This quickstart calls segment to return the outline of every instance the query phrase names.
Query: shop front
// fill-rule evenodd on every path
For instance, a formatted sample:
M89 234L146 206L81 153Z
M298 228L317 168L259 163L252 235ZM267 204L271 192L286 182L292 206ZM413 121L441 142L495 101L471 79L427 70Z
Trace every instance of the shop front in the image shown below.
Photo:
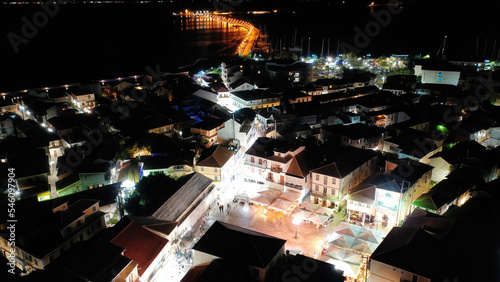
M310 198L310 203L315 204L317 204L324 207L331 208L335 209L336 212L338 209L338 201L327 197L326 196L324 197L317 195L311 195Z

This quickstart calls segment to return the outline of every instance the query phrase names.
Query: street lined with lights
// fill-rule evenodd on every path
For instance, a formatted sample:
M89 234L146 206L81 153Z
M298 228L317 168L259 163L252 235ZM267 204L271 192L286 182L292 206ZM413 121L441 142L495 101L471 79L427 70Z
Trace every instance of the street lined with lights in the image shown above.
M177 15L189 17L203 17L207 19L225 22L225 23L243 27L248 31L246 36L238 46L237 49L237 54L241 56L248 56L251 52L260 35L260 31L256 28L250 23L246 21L227 17L206 11L199 12L192 12L188 10L183 11Z

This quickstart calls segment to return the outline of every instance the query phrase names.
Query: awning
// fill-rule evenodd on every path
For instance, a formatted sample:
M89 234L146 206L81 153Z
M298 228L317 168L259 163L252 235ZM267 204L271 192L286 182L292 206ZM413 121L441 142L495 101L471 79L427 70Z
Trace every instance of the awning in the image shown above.
M293 203L287 200L282 199L278 198L279 199L274 200L270 206L269 204L269 208L275 210L283 212L286 212L290 206L292 206Z

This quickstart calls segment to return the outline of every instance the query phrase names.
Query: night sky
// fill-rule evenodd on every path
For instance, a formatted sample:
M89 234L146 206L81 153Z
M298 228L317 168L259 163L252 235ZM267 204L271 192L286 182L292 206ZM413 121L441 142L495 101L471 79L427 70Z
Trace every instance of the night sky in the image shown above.
M136 5L60 5L58 11L52 16L47 16L42 7L35 5L2 5L0 12L0 59L2 66L2 91L104 78L119 75L142 73L146 66L160 63L174 67L182 63L178 53L187 38L178 35L172 25L172 11L178 11L187 7L191 9L213 9L215 5L205 2L178 3L157 5L148 4ZM465 5L456 1L404 1L402 10L390 18L384 26L377 24L367 5L372 1L347 1L343 4L339 1L305 2L283 1L272 2L254 1L245 2L234 7L235 17L245 18L259 27L265 26L268 33L291 44L293 35L296 29L299 38L311 37L311 51L320 54L322 37L331 38L331 53L336 52L337 42L344 42L356 48L357 29L365 31L367 27L374 24L380 28L374 29L366 44L356 49L362 54L370 53L374 55L407 54L435 54L447 34L446 53L448 57L467 59L479 55L479 59L495 59L499 53L500 41L495 44L495 39L500 38L495 19L496 8L494 2L480 1L469 2ZM36 14L40 25L30 38L24 37L22 31L27 19L32 24ZM251 9L278 9L279 13L261 16L249 16L244 13ZM196 54L181 54L185 61L196 60ZM378 6L374 11L378 14L386 12L387 6ZM12 43L15 39L19 42L17 54ZM188 40L197 40L193 36Z

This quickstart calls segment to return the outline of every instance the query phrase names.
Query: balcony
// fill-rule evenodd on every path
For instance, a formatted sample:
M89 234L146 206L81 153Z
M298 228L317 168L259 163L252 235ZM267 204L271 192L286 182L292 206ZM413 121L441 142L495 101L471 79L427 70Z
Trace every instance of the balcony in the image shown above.
M252 162L245 160L244 164L247 165L262 169L266 169L265 161L263 164L260 164Z
M274 167L270 169L272 172L277 173L281 173L283 171L282 168L276 167Z
M266 177L265 181L266 179L266 183L267 182L273 183L281 185L285 185L285 183L280 181L278 180L280 179L273 179Z
M278 182L280 181L273 181L272 179L266 178L264 183L267 187L272 189L283 190L284 187L282 186L285 184Z
M284 184L287 188L288 187L299 190L303 190L303 187L300 185L293 184L288 182L284 182L286 183Z

